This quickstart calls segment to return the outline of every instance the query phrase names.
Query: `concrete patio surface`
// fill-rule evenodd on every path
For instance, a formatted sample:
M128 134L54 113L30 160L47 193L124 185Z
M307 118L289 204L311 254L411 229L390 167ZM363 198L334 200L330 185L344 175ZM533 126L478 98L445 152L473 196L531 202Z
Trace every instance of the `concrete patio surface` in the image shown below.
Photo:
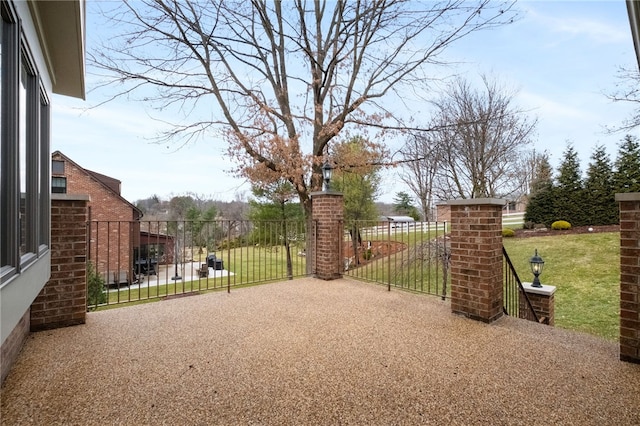
M572 425L640 425L640 366L618 361L618 343L587 335L507 317L489 325L453 315L448 301L345 279L327 281L304 279L201 295L91 313L84 325L32 334L2 388L0 418L3 425L36 424L92 425L325 424L408 425L412 424L457 425Z

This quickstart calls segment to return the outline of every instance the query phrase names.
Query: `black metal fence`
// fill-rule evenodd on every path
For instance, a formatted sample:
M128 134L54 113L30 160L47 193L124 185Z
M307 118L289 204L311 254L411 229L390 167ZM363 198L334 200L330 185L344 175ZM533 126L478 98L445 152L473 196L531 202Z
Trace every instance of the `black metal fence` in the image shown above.
M503 311L506 315L513 316L523 319L539 322L539 319L525 291L514 267L504 247L502 248L503 256L504 285L503 294Z
M446 222L355 222L345 224L344 237L344 272L347 276L386 285L389 290L393 287L440 296L444 299L450 294L450 280L449 271L450 249L449 239L446 235L447 227Z
M222 289L259 283L284 280L306 275L306 241L307 231L304 221L266 221L220 220L216 221L92 221L88 223L88 257L93 273L88 279L88 308L211 290Z

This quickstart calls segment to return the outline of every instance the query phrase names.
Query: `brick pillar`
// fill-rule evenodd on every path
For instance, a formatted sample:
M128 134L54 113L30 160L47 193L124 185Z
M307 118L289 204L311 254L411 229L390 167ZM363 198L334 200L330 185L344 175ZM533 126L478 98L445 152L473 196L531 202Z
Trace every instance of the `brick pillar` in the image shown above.
M622 193L615 196L619 203L620 217L620 343L620 359L627 362L640 363L640 193Z
M544 285L541 288L537 287L532 287L531 283L527 282L523 282L522 285L535 312L539 320L545 319L542 323L554 326L555 322L555 306L554 295L556 290L556 286ZM527 310L526 303L526 299L523 297L519 297L519 311L524 314Z
M343 257L342 253L344 209L343 206L343 194L334 192L316 192L311 194L312 200L312 219L315 225L315 254L312 259L306 260L314 262L314 276L321 279L328 280L336 279L342 277L342 271Z
M86 302L86 270L87 240L88 196L72 196L52 194L51 209L51 277L32 304L30 324L31 331L37 331L85 323L87 307Z
M452 200L447 203L451 209L451 304L452 312L474 319L489 323L503 316L503 275L502 232L502 208L505 204L505 200L495 199L468 199L466 200Z

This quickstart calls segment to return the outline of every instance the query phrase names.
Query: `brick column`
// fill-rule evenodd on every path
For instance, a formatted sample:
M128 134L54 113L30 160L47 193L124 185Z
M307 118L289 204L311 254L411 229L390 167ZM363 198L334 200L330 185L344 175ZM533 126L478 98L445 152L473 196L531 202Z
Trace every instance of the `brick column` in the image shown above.
M532 287L531 283L527 282L523 282L522 285L533 308L539 320L546 319L542 323L554 326L555 322L555 306L554 295L556 290L556 286L544 285L541 288L537 287ZM526 303L526 299L520 296L519 301L520 308L519 311L524 314L527 310Z
M342 248L344 219L343 196L341 193L331 192L316 192L311 194L312 200L312 219L315 225L315 254L312 259L307 259L307 262L311 261L314 262L314 276L321 279L328 280L336 279L342 277L342 265L343 261Z
M447 203L451 209L451 312L464 315L470 318L489 323L503 316L503 281L502 228L502 208L505 204L505 200L495 199L469 199L467 200L452 200Z
M614 196L619 203L620 217L620 343L620 359L627 362L640 363L640 193L622 193Z
M31 309L30 327L32 331L37 331L85 323L87 307L86 302L86 276L88 196L72 196L52 194L51 209L51 277L32 304Z

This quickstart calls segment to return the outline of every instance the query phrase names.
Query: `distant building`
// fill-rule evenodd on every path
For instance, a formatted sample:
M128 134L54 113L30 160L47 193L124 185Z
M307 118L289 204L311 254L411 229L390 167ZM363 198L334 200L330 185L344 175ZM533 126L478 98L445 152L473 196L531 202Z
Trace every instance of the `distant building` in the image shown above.
M411 222L415 222L415 219L409 216L393 215L383 215L379 217L381 222L393 222L402 223Z
M137 207L121 196L121 182L116 179L84 168L59 151L52 153L51 172L51 193L79 195L86 195L90 196L89 209L89 220L92 224L91 228L88 260L94 263L95 270L101 273L109 284L127 284L134 281L134 261L138 252L134 252L140 245L140 220L144 214Z

